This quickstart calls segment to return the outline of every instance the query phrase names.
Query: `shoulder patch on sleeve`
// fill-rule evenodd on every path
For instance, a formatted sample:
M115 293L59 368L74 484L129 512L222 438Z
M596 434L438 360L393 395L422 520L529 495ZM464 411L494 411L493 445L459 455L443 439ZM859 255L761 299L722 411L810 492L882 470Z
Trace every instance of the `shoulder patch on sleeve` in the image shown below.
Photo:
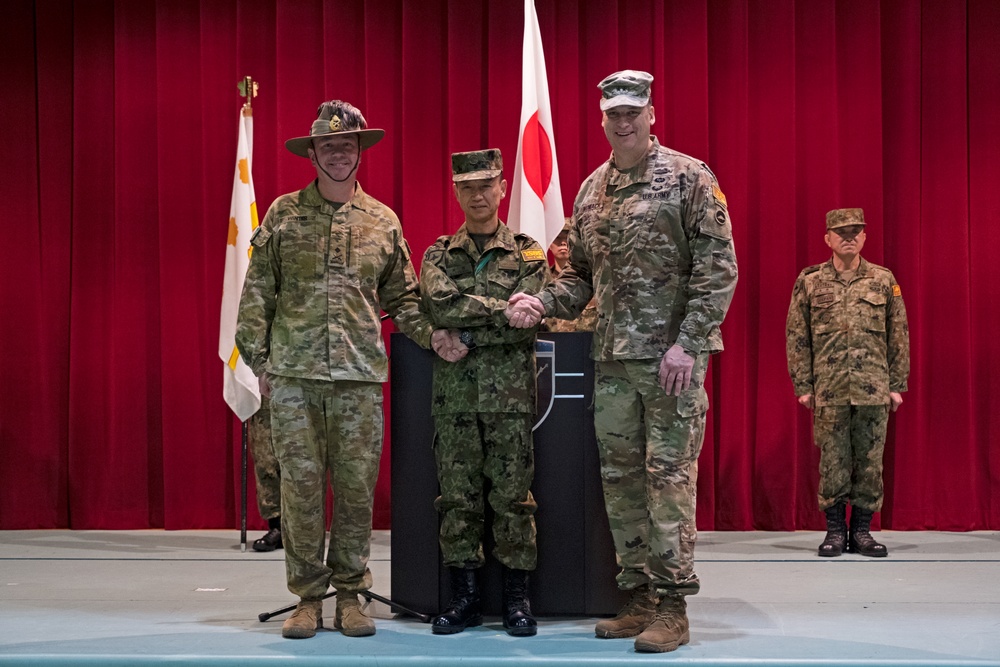
M900 297L901 295L901 289L899 285L897 284L893 284L892 287L892 295L895 297Z
M270 229L264 225L259 225L252 235L250 240L251 246L262 247L266 243L272 233Z
M719 186L715 183L712 184L713 195L719 204L720 204L724 207L727 207L727 200L725 195Z
M544 251L539 248L529 248L521 251L522 260L526 262L539 261L545 261L546 257Z

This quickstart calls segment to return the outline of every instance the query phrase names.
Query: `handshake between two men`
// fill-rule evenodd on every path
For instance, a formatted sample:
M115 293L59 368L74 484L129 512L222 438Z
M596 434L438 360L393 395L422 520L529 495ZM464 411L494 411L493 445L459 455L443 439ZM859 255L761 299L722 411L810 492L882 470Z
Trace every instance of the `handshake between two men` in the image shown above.
M666 352L661 360L658 379L660 386L667 394L676 396L690 386L695 359L676 343ZM512 295L505 310L505 315L510 326L514 328L530 328L539 325L545 315L544 305L538 297L523 292ZM438 329L432 336L432 348L444 361L453 362L461 360L469 353L469 347L462 343L457 330L449 329Z

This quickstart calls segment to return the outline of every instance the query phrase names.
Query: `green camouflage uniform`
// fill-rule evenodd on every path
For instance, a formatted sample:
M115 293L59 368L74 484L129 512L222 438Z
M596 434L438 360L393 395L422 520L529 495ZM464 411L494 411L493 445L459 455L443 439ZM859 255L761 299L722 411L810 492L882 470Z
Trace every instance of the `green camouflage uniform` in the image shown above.
M258 508L263 519L272 519L280 516L280 468L272 445L270 420L271 416L270 401L267 397L262 395L260 408L247 421L247 437L254 467Z
M839 276L831 261L806 268L800 273L794 287L786 325L786 347L789 370L797 397L810 394L814 397L814 439L821 452L818 500L822 511L844 498L853 506L879 512L883 499L882 460L890 403L889 392L906 392L909 369L908 323L900 289L891 271L862 259L852 278L845 280Z
M598 317L591 351L596 363L595 396L595 427L601 454L606 507L620 565L619 588L630 589L649 583L660 594L696 594L700 583L693 569L697 460L703 441L708 398L703 385L710 354L723 350L720 327L737 283L737 266L726 199L706 164L661 146L655 138L645 161L629 171L616 170L612 159L600 166L583 184L574 205L574 222L569 235L570 267L540 295L548 316L572 319L596 296ZM660 359L675 342L695 358L691 386L679 396L668 396L658 385Z
M338 207L322 198L315 182L303 190L278 197L252 238L253 253L240 305L236 341L243 358L255 374L270 373L273 446L281 468L282 528L289 591L304 599L322 598L330 585L350 593L370 588L372 578L367 568L374 491L383 438L381 383L387 379L387 359L381 332L380 309L390 314L400 329L424 347L429 347L431 325L420 312L416 278L398 219L389 208L365 194L359 184L351 201ZM324 563L324 495L328 470L335 498L329 553Z
M427 250L421 267L420 288L423 305L436 327L469 330L476 345L465 358L453 364L435 357L432 408L436 429L435 452L441 494L435 504L442 517L440 541L445 566L459 567L484 563L482 545L484 513L483 487L486 478L493 484L488 499L495 513L493 529L497 560L511 569L532 570L536 567L535 525L533 515L537 506L530 491L533 475L533 446L531 432L535 402L534 329L511 329L504 314L509 295L522 291L536 293L546 281L545 253L531 237L513 232L502 223L480 253L464 224L452 237L442 236Z

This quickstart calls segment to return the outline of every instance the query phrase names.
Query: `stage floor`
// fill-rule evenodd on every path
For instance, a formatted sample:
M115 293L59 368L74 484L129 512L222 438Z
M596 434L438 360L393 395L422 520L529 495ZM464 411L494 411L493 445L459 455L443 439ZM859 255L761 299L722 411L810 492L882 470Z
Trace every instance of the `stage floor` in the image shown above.
M257 615L294 602L285 588L282 551L265 554L240 551L237 531L1 531L0 544L0 665L243 665L272 662L323 665L505 665L548 664L620 667L656 660L693 665L987 665L1000 665L1000 532L947 533L882 531L876 536L891 549L888 559L867 559L852 555L826 560L814 556L821 533L703 532L699 537L696 566L703 584L700 595L688 599L693 641L672 654L635 654L631 639L596 640L591 618L542 618L536 638L509 638L495 617L484 626L451 636L433 636L428 625L394 617L383 604L374 605L377 635L353 640L329 629L308 640L285 640L279 635L283 616L261 624ZM376 593L389 596L390 533L382 530L374 537L372 565ZM332 626L333 600L323 614Z

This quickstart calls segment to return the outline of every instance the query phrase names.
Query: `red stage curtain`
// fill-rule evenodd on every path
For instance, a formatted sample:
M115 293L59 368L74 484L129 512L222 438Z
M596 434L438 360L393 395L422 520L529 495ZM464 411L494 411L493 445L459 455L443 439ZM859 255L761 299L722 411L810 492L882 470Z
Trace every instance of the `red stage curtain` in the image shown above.
M387 139L365 156L359 175L366 189L398 212L417 261L437 236L455 230L461 217L450 188L448 153L497 145L514 165L520 103L522 8L518 2L361 0L41 0L8 3L0 29L4 51L0 77L0 151L6 159L0 194L7 210L0 275L0 367L4 376L0 415L0 528L205 528L237 525L239 427L222 400L222 366L215 354L239 99L234 84L247 73L262 84L255 107L254 176L259 210L313 178L309 164L282 149L284 139L306 133L320 100L340 98L355 102ZM742 277L724 332L727 348L711 368L712 411L701 465L699 523L703 529L815 529L822 526L815 499L817 459L807 413L796 405L785 368L784 324L792 283L801 267L827 259L822 218L831 207L861 206L870 222L865 256L894 270L908 304L912 344L911 388L889 429L883 526L898 529L1000 529L1000 347L1000 289L990 270L1000 237L1000 113L1000 4L992 0L843 2L828 0L621 0L615 1L536 0L547 60L564 202L568 209L581 180L608 156L594 85L621 67L652 71L657 133L662 143L703 159L716 171L730 204ZM376 524L388 527L388 473L385 468L378 491Z

